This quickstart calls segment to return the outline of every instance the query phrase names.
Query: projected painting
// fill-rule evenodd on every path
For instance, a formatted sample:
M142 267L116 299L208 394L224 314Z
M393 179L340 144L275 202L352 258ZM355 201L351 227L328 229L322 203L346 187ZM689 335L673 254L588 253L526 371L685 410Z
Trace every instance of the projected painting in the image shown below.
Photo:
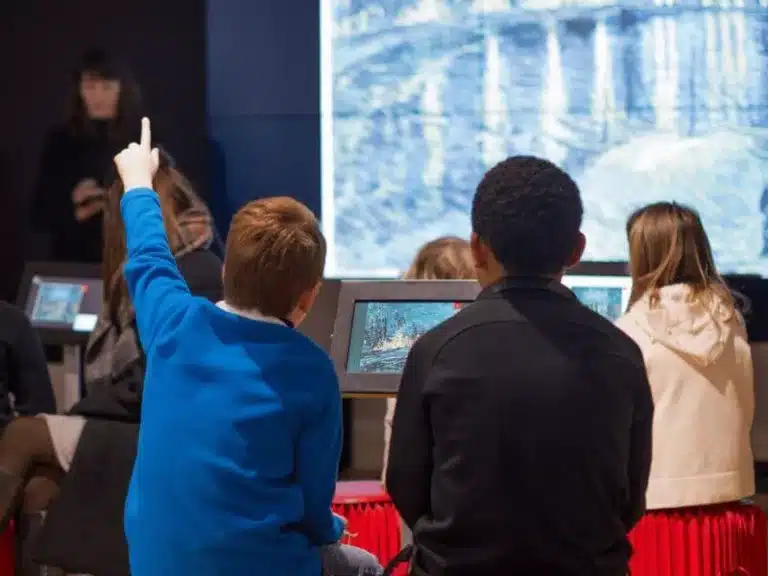
M582 186L586 212L584 227L589 239L588 259L598 260L626 259L624 222L629 212L640 204L667 198L691 204L701 212L723 270L768 272L768 77L768 0L367 0L331 0L324 21L324 226L332 244L331 266L340 274L405 268L420 243L445 233L468 235L470 203L478 180L489 166L509 155L527 153L548 158L571 172Z

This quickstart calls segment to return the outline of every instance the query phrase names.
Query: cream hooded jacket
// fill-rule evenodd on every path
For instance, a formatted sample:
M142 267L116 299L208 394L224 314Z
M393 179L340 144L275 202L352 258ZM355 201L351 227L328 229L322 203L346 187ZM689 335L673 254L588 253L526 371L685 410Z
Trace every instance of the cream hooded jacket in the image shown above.
M684 284L661 288L659 302L650 308L647 296L637 302L616 322L642 349L655 404L651 476L647 493L648 510L696 506L735 501L754 494L755 486L750 433L754 410L753 371L750 350L742 320L739 315L718 304L707 306L690 297L690 288Z

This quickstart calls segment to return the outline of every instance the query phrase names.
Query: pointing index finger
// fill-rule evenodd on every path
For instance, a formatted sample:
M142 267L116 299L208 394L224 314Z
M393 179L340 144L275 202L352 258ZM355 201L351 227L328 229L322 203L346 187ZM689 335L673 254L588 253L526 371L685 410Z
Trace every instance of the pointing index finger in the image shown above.
M151 133L150 122L148 118L144 117L142 120L142 127L141 131L140 144L142 148L146 150L150 150L151 146Z

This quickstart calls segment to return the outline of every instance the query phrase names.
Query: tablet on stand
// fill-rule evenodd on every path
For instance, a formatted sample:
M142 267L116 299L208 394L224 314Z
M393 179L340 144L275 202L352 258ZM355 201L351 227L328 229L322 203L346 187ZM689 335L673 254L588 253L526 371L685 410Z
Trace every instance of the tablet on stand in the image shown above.
M33 327L37 329L43 344L62 347L63 365L64 374L62 379L54 384L58 410L65 413L84 395L83 354L90 335L96 325L103 298L103 288L98 266L77 264L34 262L27 264L19 293L19 306L23 308Z

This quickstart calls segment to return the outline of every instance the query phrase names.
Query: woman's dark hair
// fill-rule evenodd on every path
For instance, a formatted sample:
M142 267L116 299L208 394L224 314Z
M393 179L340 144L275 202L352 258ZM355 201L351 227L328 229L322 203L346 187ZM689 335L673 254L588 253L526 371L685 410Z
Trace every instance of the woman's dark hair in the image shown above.
M90 76L98 79L120 81L120 90L116 117L108 122L107 136L114 145L119 148L138 138L138 130L141 118L144 114L140 89L132 74L127 66L102 49L91 49L84 53L78 66L74 71L73 78L74 89L70 125L73 132L80 134L94 133L95 126L88 116L80 91L80 83L83 77Z

